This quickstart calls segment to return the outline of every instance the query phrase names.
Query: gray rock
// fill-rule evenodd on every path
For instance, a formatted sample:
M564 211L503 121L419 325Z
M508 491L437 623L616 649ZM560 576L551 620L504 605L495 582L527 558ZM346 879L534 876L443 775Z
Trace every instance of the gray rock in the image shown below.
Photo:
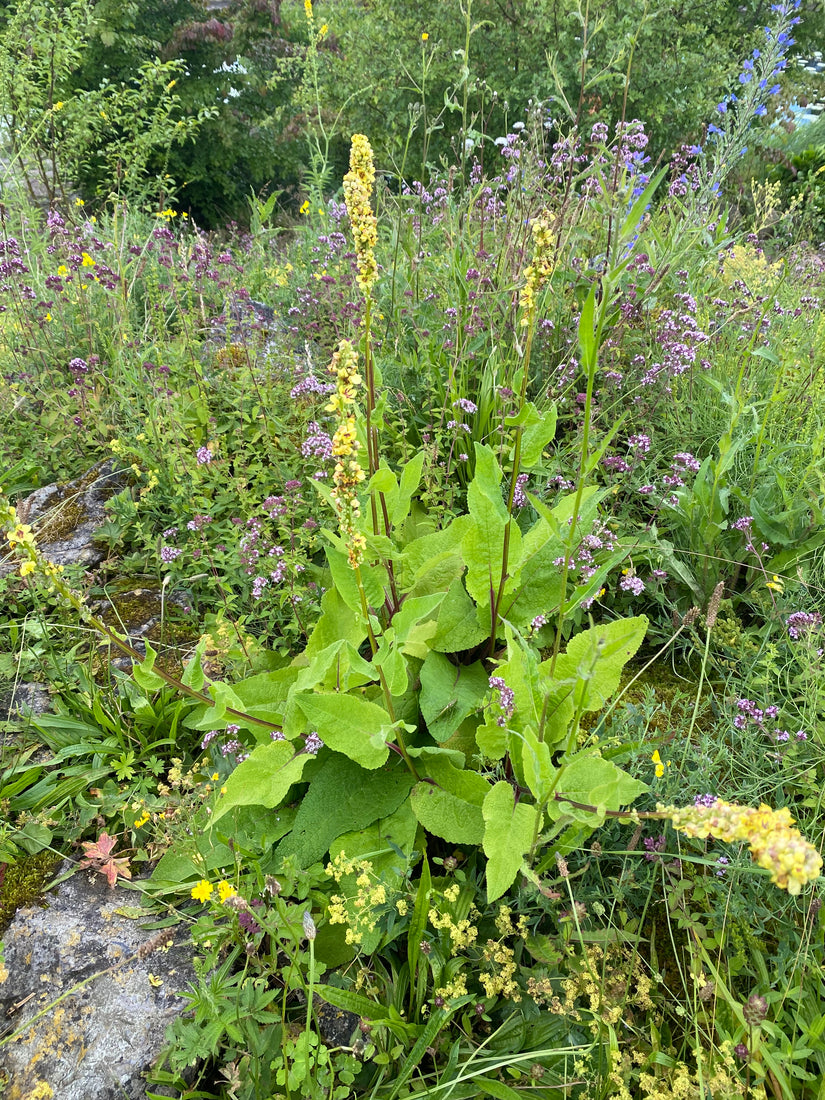
M4 937L5 967L0 966L0 1030L15 1037L0 1048L0 1068L8 1077L3 1100L42 1100L145 1100L145 1076L162 1051L166 1027L187 1007L179 992L195 979L184 928L143 932L137 922L116 913L121 906L134 905L139 896L118 886L111 890L100 872L79 871L47 898L48 908L20 909Z
M20 681L13 686L11 690L0 697L0 721L11 721L19 717L34 716L39 716L52 710L52 697L43 683Z
M116 459L106 459L96 465L79 478L64 484L54 484L42 487L17 504L16 510L19 520L34 527L39 548L45 557L56 564L65 565L81 564L87 568L93 568L104 559L106 551L94 543L94 535L106 520L105 503L113 494L127 486L127 475L117 469ZM17 568L14 561L0 562L0 577Z

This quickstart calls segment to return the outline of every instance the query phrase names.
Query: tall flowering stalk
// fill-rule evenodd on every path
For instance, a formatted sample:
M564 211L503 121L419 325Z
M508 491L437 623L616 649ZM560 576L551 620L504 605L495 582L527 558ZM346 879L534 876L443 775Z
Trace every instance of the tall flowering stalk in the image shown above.
M355 133L352 138L349 170L343 178L344 197L349 217L356 251L357 281L363 292L365 299L363 352L364 356L367 463L370 476L374 475L379 465L378 433L374 420L376 402L376 379L371 340L372 292L379 271L374 251L377 243L377 218L371 206L375 176L372 148L367 136ZM373 533L379 535L378 500L381 506L384 534L389 535L390 523L384 494L373 491L369 492ZM392 564L387 561L390 589L390 600L393 610L400 606Z
M378 272L374 251L377 240L377 220L371 205L375 174L372 151L368 138L361 134L355 134L352 139L349 170L343 178L344 197L350 221L356 251L357 281L365 296L364 333L364 347L366 390L366 425L368 465L371 476L378 467L377 433L373 424L375 405L375 379L371 340L372 291ZM374 529L377 534L377 511L373 500Z
M325 409L338 415L338 424L332 440L332 454L336 461L333 473L333 487L330 494L342 537L346 543L349 565L356 570L362 561L366 544L365 538L359 527L361 513L357 489L366 476L358 460L359 443L356 437L355 402L357 388L363 383L358 368L357 355L350 341L343 340L334 355L329 370L335 377L336 389Z
M524 283L519 296L519 305L521 312L520 326L527 329L521 368L521 378L519 394L519 409L523 408L526 398L532 347L535 331L538 294L550 279L554 270L557 242L553 232L554 215L545 209L532 223L533 256L530 263L524 271ZM519 424L515 429L515 442L509 492L507 504L508 518L504 533L501 574L491 610L490 651L495 648L498 613L507 579L513 506L519 478L522 448L523 426Z
M797 896L804 885L818 878L822 869L823 861L817 850L793 827L794 821L787 808L774 810L763 803L758 809L736 805L717 798L708 805L702 803L682 808L658 806L656 810L664 816L669 817L674 828L689 837L703 838L712 837L727 842L746 842L757 864L771 872L771 882Z

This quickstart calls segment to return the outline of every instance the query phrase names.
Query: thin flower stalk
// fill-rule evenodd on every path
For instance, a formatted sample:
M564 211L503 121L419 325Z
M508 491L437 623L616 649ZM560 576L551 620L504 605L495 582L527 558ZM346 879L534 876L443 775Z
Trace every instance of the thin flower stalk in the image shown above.
M523 408L526 398L537 311L537 296L551 278L555 264L556 248L553 234L554 216L545 209L532 223L532 233L534 249L532 260L524 272L524 283L519 296L521 315L520 325L527 330L521 369L521 378L518 409ZM513 505L520 471L523 431L523 424L515 427L513 460L507 504L508 517L503 537L502 566L498 588L494 596L491 611L490 653L494 650L498 618L498 614L507 578Z

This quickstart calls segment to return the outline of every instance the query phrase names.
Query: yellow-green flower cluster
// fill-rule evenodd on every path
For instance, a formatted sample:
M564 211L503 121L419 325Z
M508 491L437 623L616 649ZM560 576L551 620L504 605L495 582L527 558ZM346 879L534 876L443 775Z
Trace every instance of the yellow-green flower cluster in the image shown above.
M369 294L377 276L377 264L374 254L374 249L377 242L377 220L371 206L371 198L375 175L372 151L368 137L356 133L351 140L350 169L343 179L344 198L351 224L356 251L358 272L357 280L365 294Z
M794 821L786 807L776 811L764 804L757 809L729 803L720 798L709 806L697 805L683 808L669 807L656 807L670 818L674 828L690 837L705 838L710 836L726 842L744 841L757 863L769 871L773 882L793 895L798 895L805 884L819 877L824 862L817 850L793 827Z
M554 216L546 210L532 222L533 256L531 263L523 273L525 281L519 296L519 304L523 312L521 325L528 325L536 306L536 295L552 274L555 251L555 241L553 231Z
M333 487L330 494L337 518L341 535L347 545L349 564L355 569L363 559L366 541L358 526L361 514L357 491L358 486L366 476L358 461L359 442L356 437L356 424L354 409L356 390L363 380L358 372L357 354L349 340L340 343L328 370L335 376L336 388L325 410L336 413L339 421L332 442L332 450L336 463L333 473Z
M343 852L339 852L324 870L340 886L348 877L355 876L355 891L347 896L343 894L335 894L330 897L327 911L330 924L340 924L347 925L345 936L346 943L353 946L361 943L365 935L376 929L378 907L386 905L388 897L386 887L374 874L372 861L347 858ZM343 889L351 889L352 883L346 882Z

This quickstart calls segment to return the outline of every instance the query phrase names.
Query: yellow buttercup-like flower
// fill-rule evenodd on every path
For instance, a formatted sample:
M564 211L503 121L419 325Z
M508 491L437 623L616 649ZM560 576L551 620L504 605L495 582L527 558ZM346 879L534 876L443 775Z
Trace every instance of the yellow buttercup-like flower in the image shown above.
M213 892L213 885L207 880L201 880L190 891L192 898L198 901L206 902L210 899Z

